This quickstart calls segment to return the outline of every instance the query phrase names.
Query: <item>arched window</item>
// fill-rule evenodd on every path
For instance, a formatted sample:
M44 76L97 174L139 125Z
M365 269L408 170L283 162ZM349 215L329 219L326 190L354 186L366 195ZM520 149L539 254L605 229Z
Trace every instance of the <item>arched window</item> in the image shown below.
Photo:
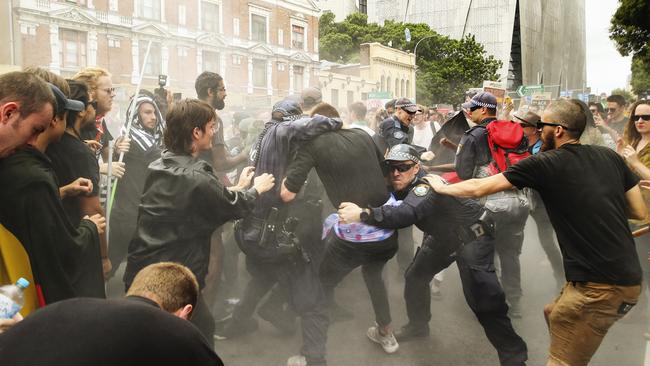
M380 91L385 91L385 76L382 75L381 78Z
M402 97L400 89L400 84L399 79L396 78L395 81L395 98L397 98Z
M406 84L404 79L402 79L401 82L401 95L403 96L407 96L406 88Z
M389 75L387 78L386 86L386 90L384 91L391 92L392 85L391 84L391 78Z
M410 86L410 80L406 80L406 96L407 98L411 98L410 91L411 91Z

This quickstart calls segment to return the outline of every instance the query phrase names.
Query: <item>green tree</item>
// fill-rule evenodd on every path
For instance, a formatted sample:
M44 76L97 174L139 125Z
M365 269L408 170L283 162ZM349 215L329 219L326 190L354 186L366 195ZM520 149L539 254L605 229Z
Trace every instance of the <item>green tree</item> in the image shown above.
M632 89L639 97L646 96L650 93L650 51L648 47L650 40L650 1L644 0L619 0L620 4L611 21L610 33L610 37L615 43L619 52L624 56L633 55L633 60L631 69L632 73L631 81Z
M492 56L487 56L483 46L470 34L460 41L435 33L426 23L404 23L387 20L382 27L375 23L368 23L367 15L359 13L350 14L346 19L338 23L334 22L334 16L327 13L320 18L320 58L336 62L358 62L359 47L362 43L376 42L412 53L418 43L416 62L418 68L416 93L418 102L426 104L445 103L459 104L464 100L464 93L468 88L482 85L482 80L496 80L500 77L497 72L502 64ZM411 41L407 42L404 35L407 27L411 32Z
M650 68L647 63L643 58L637 57L633 57L631 69L632 69L632 75L631 82L632 90L639 98L643 98L648 99L650 96Z

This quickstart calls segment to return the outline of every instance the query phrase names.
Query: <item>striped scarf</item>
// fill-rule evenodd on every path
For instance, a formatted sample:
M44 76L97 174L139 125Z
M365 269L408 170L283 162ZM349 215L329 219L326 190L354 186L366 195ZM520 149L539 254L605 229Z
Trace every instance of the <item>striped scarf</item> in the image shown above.
M135 100L135 110L129 134L129 138L141 148L145 152L153 148L157 148L163 146L163 133L165 126L165 122L157 105L154 100L149 97L141 94L137 99L132 98L127 109L127 118L121 130L122 136L126 135L127 121L132 112L132 108ZM146 129L141 122L138 111L140 107L143 103L148 103L153 105L155 110L157 122L153 132Z

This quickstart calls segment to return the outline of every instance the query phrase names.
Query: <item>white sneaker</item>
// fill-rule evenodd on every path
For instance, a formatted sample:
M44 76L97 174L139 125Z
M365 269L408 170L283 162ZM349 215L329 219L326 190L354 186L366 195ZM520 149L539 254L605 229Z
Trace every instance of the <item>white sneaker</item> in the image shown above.
M381 345L385 352L390 354L395 352L399 349L399 345L397 341L392 332L385 336L380 334L379 329L377 325L368 328L367 335L370 340Z
M306 366L307 362L305 356L301 355L297 355L289 358L287 362L287 366Z

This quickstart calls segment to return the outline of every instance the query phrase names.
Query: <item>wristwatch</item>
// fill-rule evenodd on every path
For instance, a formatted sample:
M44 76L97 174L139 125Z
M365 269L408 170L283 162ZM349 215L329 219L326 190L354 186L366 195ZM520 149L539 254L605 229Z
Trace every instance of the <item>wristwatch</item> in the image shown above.
M368 222L370 218L370 210L366 208L367 209L363 209L360 214L360 220L363 222Z

